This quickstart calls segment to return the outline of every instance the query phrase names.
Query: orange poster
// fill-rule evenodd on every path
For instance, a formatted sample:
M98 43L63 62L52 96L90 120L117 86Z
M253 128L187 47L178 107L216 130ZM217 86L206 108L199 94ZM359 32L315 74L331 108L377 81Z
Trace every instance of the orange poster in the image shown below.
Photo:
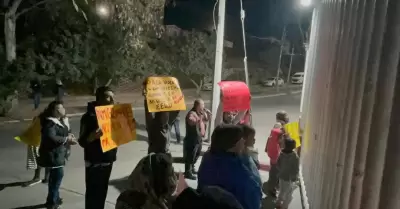
M147 81L146 88L147 96L147 103L149 112L162 112L167 111L186 110L186 106L183 93L180 88L178 80L174 77L149 77Z
M134 123L133 116L132 106L129 104L118 104L116 105L100 106L96 107L96 113L98 124L101 129L103 133L102 137L100 139L103 152L106 152L119 146L130 142L136 140L136 124Z

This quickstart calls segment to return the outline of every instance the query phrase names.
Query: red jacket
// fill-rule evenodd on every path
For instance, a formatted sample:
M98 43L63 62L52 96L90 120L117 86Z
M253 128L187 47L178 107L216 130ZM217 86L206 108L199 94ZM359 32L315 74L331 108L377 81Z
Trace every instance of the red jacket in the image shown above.
M269 138L268 138L266 146L265 151L270 159L270 163L272 164L276 164L281 151L279 140L282 134L282 130L279 128L273 128L271 131Z

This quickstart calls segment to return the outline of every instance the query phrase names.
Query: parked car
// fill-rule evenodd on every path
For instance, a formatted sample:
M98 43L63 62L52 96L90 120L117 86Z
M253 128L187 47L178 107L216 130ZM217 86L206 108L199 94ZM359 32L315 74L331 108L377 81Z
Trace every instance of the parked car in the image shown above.
M284 80L281 78L274 77L270 78L266 79L268 80L263 81L263 84L261 85L270 87L278 85L280 86L284 85Z
M204 85L203 83L202 90L205 91L212 91L212 88L213 84L211 83L205 83Z
M291 83L294 84L302 84L304 80L304 72L296 72L291 78Z

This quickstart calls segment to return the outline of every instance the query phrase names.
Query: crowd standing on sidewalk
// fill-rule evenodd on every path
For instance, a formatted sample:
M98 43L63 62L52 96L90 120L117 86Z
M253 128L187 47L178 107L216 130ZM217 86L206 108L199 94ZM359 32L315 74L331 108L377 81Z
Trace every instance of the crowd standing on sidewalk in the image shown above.
M148 154L141 159L129 177L128 188L119 195L116 205L116 209L203 209L214 208L257 209L264 208L262 204L263 191L267 191L268 196L276 198L276 208L287 209L291 201L293 192L297 185L299 170L299 158L295 150L295 142L286 134L284 125L289 122L288 114L283 111L276 113L276 124L272 129L266 145L266 151L271 160L270 176L268 182L263 185L259 173L260 165L258 157L258 150L254 148L256 131L250 124L251 117L250 110L224 112L222 106L222 99L216 118L216 125L212 133L210 149L204 154L197 174L195 165L200 155L207 124L211 118L211 112L204 107L204 102L200 99L195 100L193 106L185 118L186 133L183 139L183 148L185 168L184 177L193 180L198 179L198 188L180 188L177 174L174 172L173 161L169 148L171 127L175 126L176 137L179 144L181 138L179 128L179 111L150 113L146 101L146 80L143 87L146 127L148 134ZM62 102L62 97L58 96L39 116L41 127L41 142L39 147L33 146L28 147L27 168L35 170L34 179L24 186L30 186L39 182L41 168L46 168L46 174L43 182L48 184L48 194L45 206L49 209L59 209L63 202L59 194L59 190L64 174L64 167L70 154L70 146L78 143L84 150L86 192L85 193L85 209L104 209L108 190L108 185L114 163L117 159L117 148L104 152L101 146L100 139L103 134L98 125L95 109L97 106L114 105L114 93L110 87L104 85L96 90L96 100L88 103L86 113L81 117L79 137L75 138L71 131ZM40 87L33 83L31 89L40 92ZM35 99L35 108L40 104Z

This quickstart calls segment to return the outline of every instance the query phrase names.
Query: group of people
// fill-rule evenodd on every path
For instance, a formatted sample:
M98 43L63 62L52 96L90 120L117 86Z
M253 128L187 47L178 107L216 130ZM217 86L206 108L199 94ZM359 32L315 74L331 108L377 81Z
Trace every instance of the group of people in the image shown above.
M34 110L36 110L39 108L41 101L42 93L42 83L37 79L35 79L30 81L30 86L31 94L33 101L34 106ZM55 97L55 101L63 102L62 101L65 94L65 89L64 85L60 79L56 79L55 85L52 89L52 93L53 93Z
M45 205L50 209L59 209L64 200L60 197L59 191L64 174L64 167L68 159L71 152L71 146L79 144L84 150L86 191L85 194L85 209L100 209L104 208L108 190L108 185L113 165L116 160L117 153L117 149L113 149L104 153L101 148L100 139L102 132L98 125L95 109L96 106L102 106L114 104L114 93L109 87L103 86L96 89L96 100L88 103L86 113L82 116L79 137L75 137L72 133L63 103L58 100L51 102L43 112L38 117L40 121L41 129L41 138L40 147L28 146L28 168L35 168L35 173L34 177L31 181L27 182L26 186L30 186L40 182L40 177L41 169L45 168L46 173L43 182L48 184L48 193Z
M183 139L183 146L185 166L185 178L198 180L198 189L187 188L178 194L176 193L177 181L177 175L174 171L172 158L169 148L171 127L178 119L179 111L149 113L147 105L145 86L143 89L146 125L148 136L148 154L137 165L129 177L129 186L127 190L121 193L117 200L116 209L216 208L230 208L259 209L261 205L263 187L259 172L258 151L254 148L256 131L249 124L250 111L230 112L223 112L222 103L217 114L217 123L212 134L210 148L203 156L200 166L197 173L195 166L202 150L202 140L206 131L206 125L211 117L211 112L204 107L204 102L199 99L195 101L193 107L185 117L186 134ZM85 196L85 209L103 209L107 195L108 184L117 153L117 148L103 153L100 142L102 132L98 125L94 107L114 104L114 93L107 85L96 89L96 100L88 103L86 113L82 116L79 136L75 137L72 133L61 101L52 101L39 117L41 125L41 142L39 147L28 147L33 157L37 162L34 178L29 185L40 182L40 169L45 167L46 173L44 181L48 183L48 193L46 201L47 209L58 209L63 202L59 192L64 173L64 167L70 154L71 146L78 144L84 149L86 191ZM271 158L271 172L268 187L269 195L275 195L279 193L277 207L286 209L291 200L291 196L298 177L299 162L294 141L288 137L283 127L288 121L287 113L281 112L277 114L278 121L272 130L265 150Z

